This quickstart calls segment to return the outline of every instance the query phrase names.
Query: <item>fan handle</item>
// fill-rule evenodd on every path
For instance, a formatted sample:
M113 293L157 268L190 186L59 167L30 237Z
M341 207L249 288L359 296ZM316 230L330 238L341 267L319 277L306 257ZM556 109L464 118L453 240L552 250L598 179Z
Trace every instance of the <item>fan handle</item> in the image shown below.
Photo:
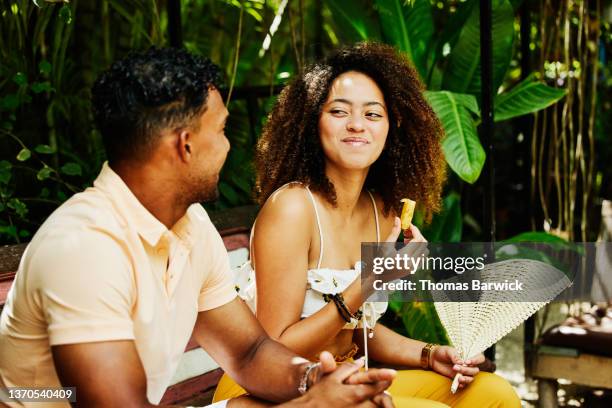
M457 392L459 385L459 380L461 376L461 374L459 373L457 373L454 378L451 385L451 393L454 394Z

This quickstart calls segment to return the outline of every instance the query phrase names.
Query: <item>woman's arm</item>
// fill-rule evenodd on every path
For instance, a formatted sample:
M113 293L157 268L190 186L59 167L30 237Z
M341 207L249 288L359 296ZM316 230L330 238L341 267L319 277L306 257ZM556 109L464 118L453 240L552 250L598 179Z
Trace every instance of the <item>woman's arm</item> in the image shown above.
M402 367L416 368L420 366L420 357L422 349L426 343L408 338L399 334L379 323L374 326L374 335L372 339L368 338L368 350L369 358L380 363ZM355 343L359 345L360 349L363 350L363 336L360 329L355 332L354 339Z
M426 343L405 337L380 324L376 324L373 338L368 340L368 352L370 358L378 362L396 367L420 368L420 360L421 352ZM463 388L473 381L473 377L479 372L478 365L484 362L484 356L479 354L465 361L461 360L458 353L453 347L445 346L437 346L434 351L432 357L432 370L442 375L453 378L457 373L461 374L459 387ZM356 330L354 339L361 349L363 345L363 338Z
M332 301L310 317L300 320L306 291L310 247L314 237L315 257L318 257L319 241L314 212L306 191L302 188L289 187L273 195L266 203L259 214L254 233L254 257L256 268L257 290L257 317L270 336L276 339L300 355L311 356L322 350L342 329L345 323ZM357 280L343 292L345 301L351 311L356 311L361 305L361 287Z

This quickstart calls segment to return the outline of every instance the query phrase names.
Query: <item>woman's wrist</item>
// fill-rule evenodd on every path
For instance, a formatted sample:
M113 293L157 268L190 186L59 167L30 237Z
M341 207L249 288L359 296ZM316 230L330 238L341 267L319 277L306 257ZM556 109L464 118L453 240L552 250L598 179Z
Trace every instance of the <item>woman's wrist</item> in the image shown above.
M357 310L361 307L365 300L364 295L362 292L362 283L360 279L357 279L348 286L344 292L344 296L347 306L352 310Z
M434 358L434 354L439 345L431 343L426 343L423 347L421 351L420 362L420 367L425 370L432 370L433 366Z
M358 309L354 312L350 310L349 306L345 302L343 294L341 292L333 295L324 294L323 297L326 302L330 303L334 303L340 315L346 323L350 323L354 320L360 320L362 315L362 310Z

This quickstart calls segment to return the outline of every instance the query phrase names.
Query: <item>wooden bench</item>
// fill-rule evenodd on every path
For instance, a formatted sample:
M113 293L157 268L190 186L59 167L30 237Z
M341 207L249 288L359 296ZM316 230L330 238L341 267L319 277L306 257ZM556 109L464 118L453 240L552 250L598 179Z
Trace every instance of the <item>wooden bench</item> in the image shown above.
M211 401L214 390L223 372L212 358L191 338L187 345L174 377L160 402L163 404L200 405L208 405ZM238 266L248 258L250 229L257 211L256 206L244 206L218 212L210 213L210 218L222 237L230 258L230 263L232 267ZM3 307L9 290L14 279L22 255L27 245L27 243L0 247L0 312Z
M538 351L537 356L533 359L532 374L533 378L538 379L539 408L558 408L557 394L559 378L568 380L575 384L595 388L612 389L612 358L598 355L582 353L578 349L555 348L551 347L547 348L542 347Z
M565 332L551 328L539 339L535 340L535 328L533 318L525 327L525 362L526 376L538 379L539 408L556 408L558 404L557 394L558 388L557 380L561 378L570 381L574 384L597 389L612 389L612 338L608 330L603 330L599 328L592 328L588 325L582 327L583 331L566 330ZM591 290L596 299L604 298L611 302L608 296L612 287L612 260L607 253L596 263L601 279L594 281ZM612 200L603 200L601 210L601 228L598 241L605 242L612 242Z

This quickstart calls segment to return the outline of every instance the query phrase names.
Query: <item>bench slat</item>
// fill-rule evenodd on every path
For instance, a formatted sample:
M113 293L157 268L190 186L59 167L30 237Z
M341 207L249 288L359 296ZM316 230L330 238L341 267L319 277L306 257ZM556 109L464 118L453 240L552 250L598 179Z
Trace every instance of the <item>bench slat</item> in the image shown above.
M534 368L532 374L534 378L555 379L562 378L567 379L576 384L592 387L612 389L612 375L605 375L612 372L612 358L588 354L581 354L577 357L569 357L553 355L540 354L535 357Z

